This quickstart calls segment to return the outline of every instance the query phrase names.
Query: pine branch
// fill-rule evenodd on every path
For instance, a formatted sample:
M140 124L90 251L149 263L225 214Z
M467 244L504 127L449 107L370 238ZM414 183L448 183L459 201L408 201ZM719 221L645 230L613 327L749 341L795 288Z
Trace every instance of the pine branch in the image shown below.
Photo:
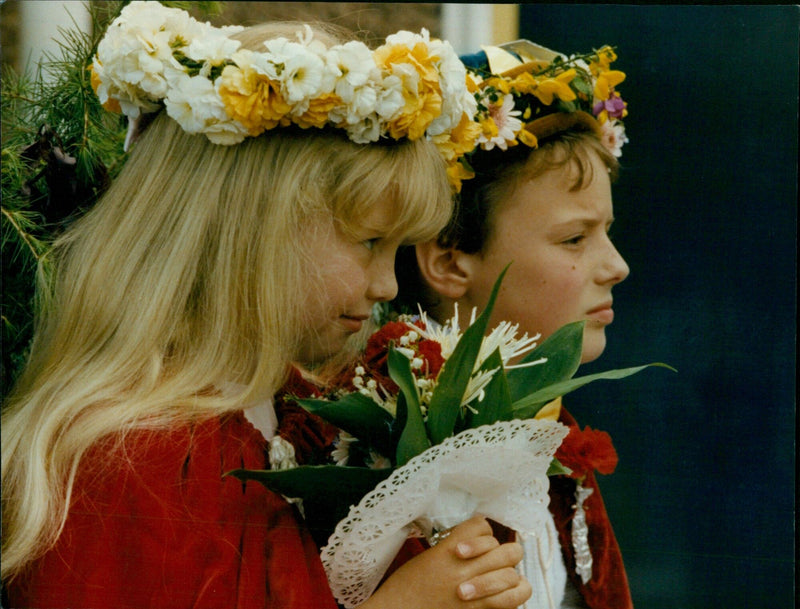
M48 255L52 241L67 224L94 204L123 166L128 155L122 150L127 125L124 117L110 113L103 109L91 86L89 67L108 26L130 0L86 2L91 20L88 32L82 31L73 17L73 28L59 28L56 51L46 54L31 74L17 74L11 69L4 69L1 82L2 120L0 131L2 138L2 254L3 288L0 314L3 346L0 394L5 395L25 360L31 335L36 281L47 282L52 273ZM163 4L217 15L225 4L219 2L163 2Z

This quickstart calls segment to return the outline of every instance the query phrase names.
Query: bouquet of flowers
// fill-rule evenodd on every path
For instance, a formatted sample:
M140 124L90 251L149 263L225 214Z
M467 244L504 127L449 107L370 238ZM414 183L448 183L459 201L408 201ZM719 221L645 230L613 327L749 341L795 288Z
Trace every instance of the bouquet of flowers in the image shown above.
M344 606L356 606L372 593L407 536L419 535L435 543L438 534L478 512L525 535L538 532L547 516L548 475L571 472L553 457L569 429L557 421L534 418L541 408L553 400L594 380L624 378L648 367L640 366L573 378L581 359L583 322L568 324L537 346L538 337L516 336L517 326L503 322L485 336L491 311L502 279L501 275L482 314L471 318L469 327L462 334L457 314L443 326L429 322L425 314L388 323L370 338L363 356L346 380L344 389L329 398L295 398L302 407L340 429L328 462L264 471L238 470L229 473L241 479L254 479L286 497L299 498L310 527L333 532L321 554L334 593ZM508 364L525 354L518 364Z

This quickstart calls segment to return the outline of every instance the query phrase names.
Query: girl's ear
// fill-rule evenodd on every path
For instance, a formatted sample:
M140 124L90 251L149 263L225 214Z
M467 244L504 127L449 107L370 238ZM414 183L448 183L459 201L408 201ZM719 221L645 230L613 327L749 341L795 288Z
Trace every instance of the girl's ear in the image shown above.
M438 245L434 239L416 245L416 256L421 275L430 288L440 295L452 300L457 300L464 296L471 283L471 265L469 260L470 256L452 247L444 248Z

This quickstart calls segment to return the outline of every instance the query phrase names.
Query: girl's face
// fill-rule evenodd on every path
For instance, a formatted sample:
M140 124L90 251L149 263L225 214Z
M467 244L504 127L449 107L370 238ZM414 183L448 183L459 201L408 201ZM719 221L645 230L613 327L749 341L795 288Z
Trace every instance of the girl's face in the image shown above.
M482 254L468 255L468 261L472 274L469 290L459 306L485 306L492 287L502 269L511 262L494 309L490 327L503 320L519 324L520 331L532 335L539 333L545 338L566 323L587 319L584 334L582 362L595 360L606 347L605 329L613 320L611 288L628 276L629 268L610 240L608 233L613 220L613 208L610 182L606 167L596 155L592 154L593 179L587 188L570 191L572 166L550 170L520 185L496 213L493 231L486 249Z
M320 361L340 351L348 337L360 330L364 322L370 317L374 303L393 299L397 292L397 284L394 272L394 261L397 250L403 241L403 236L392 232L394 202L388 196L354 227L347 231L331 221L320 221L311 232L309 259L316 270L318 280L308 287L304 313L306 331L301 338L297 360L307 364Z

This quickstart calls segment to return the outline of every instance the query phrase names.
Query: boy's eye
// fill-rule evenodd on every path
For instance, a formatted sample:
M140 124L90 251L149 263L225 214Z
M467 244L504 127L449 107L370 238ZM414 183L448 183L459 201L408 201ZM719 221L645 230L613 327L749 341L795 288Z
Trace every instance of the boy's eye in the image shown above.
M576 245L580 243L585 237L585 236L581 234L582 235L576 235L567 239L562 242L563 244L572 245Z

